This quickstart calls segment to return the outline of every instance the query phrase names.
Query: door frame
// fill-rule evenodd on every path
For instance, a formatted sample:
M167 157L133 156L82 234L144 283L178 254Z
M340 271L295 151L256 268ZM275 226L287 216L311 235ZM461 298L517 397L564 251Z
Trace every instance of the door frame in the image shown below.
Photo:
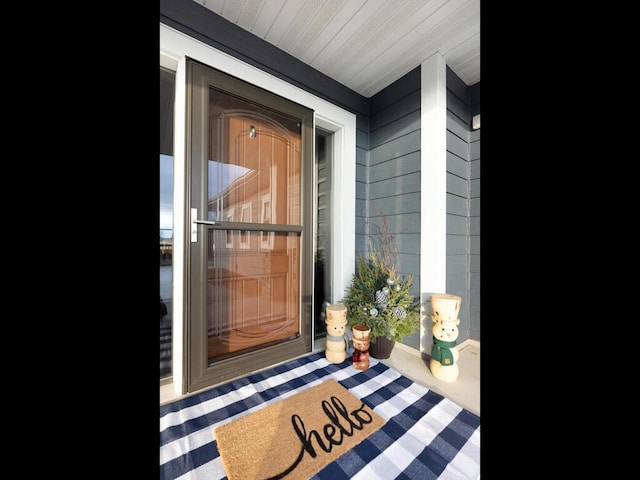
M336 302L342 298L354 272L355 260L356 115L333 104L169 27L160 22L160 64L176 72L176 90L174 132L174 204L173 325L172 334L173 384L176 395L187 394L186 355L187 341L185 324L188 295L186 273L187 254L191 220L185 216L188 188L186 148L186 119L187 95L185 83L186 75L186 58L189 57L314 110L314 125L334 133L331 205L331 242L334 247L331 266L333 291L331 301ZM312 351L320 351L325 347L312 339L313 345Z
M289 330L286 338L223 358L211 358L208 346L210 341L208 331L210 273L217 271L208 261L211 254L208 241L218 228L212 226L192 224L190 231L190 262L188 287L190 304L186 318L189 343L188 356L188 391L196 391L311 352L313 273L312 261L313 243L313 181L313 112L309 109L196 61L189 61L187 93L191 103L188 109L190 120L187 125L190 141L187 149L190 159L190 202L185 213L195 212L195 220L208 220L209 190L207 184L210 159L229 161L224 153L208 151L213 141L223 149L227 132L222 125L211 127L209 105L211 89L240 98L246 102L245 111L239 116L245 118L250 111L256 115L252 119L260 131L259 137L270 131L277 132L277 136L285 135L284 126L275 127L273 119L263 113L263 109L281 114L283 118L296 119L299 130L298 157L288 154L298 173L299 188L298 219L276 218L274 227L282 227L275 242L280 244L277 255L282 259L282 245L290 245L288 234L297 235L298 246L297 255L285 253L287 269L297 286L290 288L282 288L283 293L295 292L296 308L286 315L287 320L295 320L298 328L294 337ZM256 259L256 250L246 254L241 249L230 248L237 270L230 266L233 278L238 271L247 272L242 266L247 258ZM264 228L262 222L235 218L235 223L248 225L254 223ZM286 163L272 159L286 175ZM248 277L258 283L257 270L252 270ZM295 185L286 188L285 196L295 193ZM269 251L268 260L277 262L276 257ZM244 315L240 314L232 320L242 322ZM225 253L223 247L214 257ZM219 222L226 223L226 218L218 218ZM219 138L211 131L218 129ZM258 105L253 112L250 104ZM252 146L260 145L258 139ZM244 295L237 290L238 297Z

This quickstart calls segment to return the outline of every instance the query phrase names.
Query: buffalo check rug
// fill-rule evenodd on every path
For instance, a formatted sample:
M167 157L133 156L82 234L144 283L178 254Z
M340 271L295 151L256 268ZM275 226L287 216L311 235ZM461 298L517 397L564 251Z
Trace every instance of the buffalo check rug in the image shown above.
M323 352L316 352L167 404L160 407L160 479L185 479L222 480L228 478L214 432L218 428L332 379L385 420L380 428L313 474L308 478L337 480L348 479L374 480L409 479L461 479L477 480L480 475L480 417L424 386L413 381L375 359L370 357L370 368L362 370L355 369L349 360L338 364L328 362Z

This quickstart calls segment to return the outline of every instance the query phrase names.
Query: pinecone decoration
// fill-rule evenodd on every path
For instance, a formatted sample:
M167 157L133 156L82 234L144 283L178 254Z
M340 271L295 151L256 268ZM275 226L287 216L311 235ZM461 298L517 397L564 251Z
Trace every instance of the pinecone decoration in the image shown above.
M393 308L393 313L399 318L405 318L406 316L406 312L402 307L398 306L397 306Z
M387 306L388 302L388 297L382 290L378 290L375 295L376 301L376 302L381 308L385 308Z

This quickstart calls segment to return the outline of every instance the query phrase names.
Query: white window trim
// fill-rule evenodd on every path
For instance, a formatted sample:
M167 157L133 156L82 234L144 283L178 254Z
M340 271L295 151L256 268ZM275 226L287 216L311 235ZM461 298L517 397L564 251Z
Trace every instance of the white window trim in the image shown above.
M355 192L356 156L356 115L237 59L165 25L160 22L160 65L170 68L176 72L176 87L174 131L174 212L173 279L173 355L173 382L176 394L181 395L187 393L183 390L185 366L183 362L184 352L184 265L183 261L185 249L184 240L188 219L184 218L185 206L185 141L186 94L185 87L186 58L189 57L305 106L314 110L314 124L334 133L331 204L332 278L332 301L336 302L341 299L351 279L355 261ZM312 345L313 351L318 350L317 345Z

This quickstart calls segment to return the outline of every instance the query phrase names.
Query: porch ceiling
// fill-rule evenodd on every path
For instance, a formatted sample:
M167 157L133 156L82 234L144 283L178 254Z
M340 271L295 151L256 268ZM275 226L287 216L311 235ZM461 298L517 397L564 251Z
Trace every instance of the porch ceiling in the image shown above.
M480 81L480 0L193 0L233 23L272 44L365 97L370 97L415 68L436 52L440 53L449 67L469 86Z

